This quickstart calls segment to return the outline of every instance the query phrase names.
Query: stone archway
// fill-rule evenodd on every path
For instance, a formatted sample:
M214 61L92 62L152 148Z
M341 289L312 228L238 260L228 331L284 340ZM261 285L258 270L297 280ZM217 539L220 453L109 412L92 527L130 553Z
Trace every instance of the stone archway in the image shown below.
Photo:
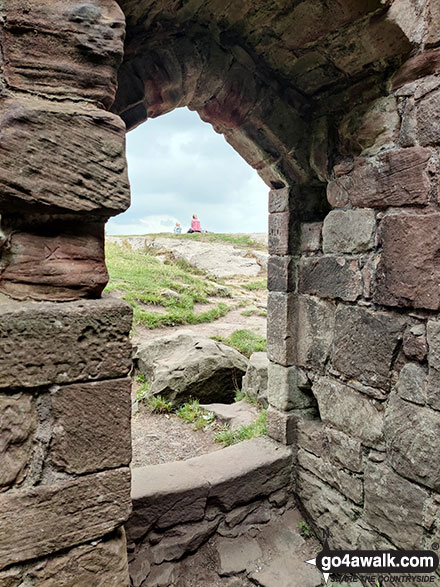
M438 175L439 30L435 4L346 0L286 3L219 6L217 2L151 2L98 0L79 2L11 0L0 8L0 111L1 315L0 436L6 465L0 478L0 579L16 585L26 573L36 584L51 573L76 579L71 567L82 557L93 562L103 583L121 585L127 581L124 541L119 528L129 514L129 310L122 304L97 299L106 282L102 229L107 218L130 204L124 153L125 120L128 126L186 103L214 125L270 185L269 356L272 361L269 430L272 437L295 448L295 492L318 529L330 528L336 545L422 547L439 538L439 465L430 458L437 453L440 422L438 386L439 307L438 288ZM125 19L127 34L118 95L115 82L122 56ZM310 392L318 400L320 420L309 411Z

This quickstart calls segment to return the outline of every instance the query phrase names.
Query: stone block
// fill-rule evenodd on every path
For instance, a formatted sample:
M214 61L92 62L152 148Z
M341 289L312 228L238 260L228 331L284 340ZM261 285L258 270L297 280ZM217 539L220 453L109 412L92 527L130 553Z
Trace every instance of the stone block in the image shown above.
M397 393L392 393L386 409L384 433L388 451L388 461L395 471L406 478L415 481L440 493L440 461L432 456L440 454L440 412L412 404L401 399Z
M251 397L259 401L263 405L267 405L268 368L269 366L269 361L265 352L256 352L251 355L246 373L242 380L242 391Z
M49 455L56 467L69 473L81 474L129 465L131 458L131 438L130 429L131 407L131 380L128 378L88 383L82 383L59 387L55 386L51 388L51 397L53 424L53 434Z
M27 565L26 567L14 566L0 574L0 587L17 587L24 584L35 585L43 585L47 587L78 587L95 585L99 574L99 584L111 587L129 587L129 581L125 534L122 528L100 540L95 541L91 544L86 544ZM6 580L9 575L10 583Z
M417 128L417 136L420 144L424 146L431 145L438 145L440 142L440 90L439 90L430 94L417 102L416 110Z
M327 199L329 203L332 208L343 208L347 206L350 202L351 178L344 175L335 180L328 182L327 187Z
M0 203L4 211L21 212L24 206L34 205L41 213L58 211L87 213L107 217L126 210L130 202L130 196L125 155L125 125L119 117L103 110L61 101L47 101L32 97L16 97L0 102L0 126L3 130L0 148ZM16 159L20 152L20 162Z
M424 324L420 324L414 326L408 327L404 334L403 343L403 351L408 358L419 361L424 361L428 352L426 336L426 329Z
M0 290L16 299L30 299L53 301L70 301L85 297L98 297L108 282L108 276L104 256L104 225L77 224L75 229L71 226L66 229L61 225L56 235L52 233L43 235L34 233L12 232L10 237L7 263L0 280Z
M322 298L339 299L350 301L354 301L362 295L363 289L362 277L358 261L353 259L337 256L324 256L320 257L303 257L300 262L299 269L299 283L298 288L300 293L316 295Z
M301 223L300 228L300 252L315 252L321 250L322 226L322 222L309 222L307 223Z
M292 409L301 409L311 407L316 404L316 400L310 390L306 391L301 385L302 376L297 367L286 367L270 362L268 372L268 400L271 405L276 408L283 411L288 411Z
M383 463L368 463L365 470L365 503L364 518L366 522L392 541L395 546L404 549L417 549L421 548L424 531L423 524L423 514L429 495L428 491L396 474L393 470Z
M375 215L373 210L334 210L329 213L324 220L323 229L323 249L324 253L349 253L353 254L367 251L373 248L375 227L376 227Z
M427 167L431 156L431 150L419 147L389 150L382 153L371 159L360 158L356 160L354 169L351 175L336 179L328 190L334 203L342 202L346 205L348 195L350 201L354 206L364 208L382 208L394 206L425 205L428 201L430 186L430 181Z
M285 445L293 445L297 436L297 426L299 417L297 412L287 412L278 410L272 406L270 404L267 411L267 420L266 425L267 431L267 435L271 438Z
M298 417L296 441L297 446L319 457L325 455L327 452L328 446L327 448L324 432L324 426L322 422L319 418L316 411L316 419L311 419L304 417Z
M405 323L403 317L384 312L376 312L362 307L340 306L336 314L335 334L332 352L332 364L334 368L349 378L358 379L362 384L387 390L390 385L390 372L397 347L402 338Z
M285 292L296 292L297 286L297 282L298 262L297 258L290 256L270 256L268 262L268 291Z
M102 102L106 107L110 107L115 97L117 69L122 58L125 27L124 16L117 4L110 2L79 3L68 5L62 0L8 0L5 12L3 40L4 74L9 86L16 89L35 93L69 97L73 96Z
M436 1L431 1L429 5L429 15L427 35L425 41L428 47L429 46L437 44L440 40L440 5Z
M307 451L300 449L297 456L297 465L311 472L357 504L363 504L363 484L360 478L346 472L339 467L334 465L326 458L319 457Z
M336 428L367 445L375 447L382 441L383 433L383 409L380 403L329 377L320 377L313 383L313 392L317 399L321 418L324 423Z
M437 244L440 237L440 214L425 214L421 215L407 214L385 216L379 228L379 243L382 248L382 252L377 270L373 296L373 301L377 303L392 306L422 308L436 310L440 308L440 292L438 286L440 278L440 266L438 262L438 248Z
M335 316L335 307L333 303L325 301L309 296L302 295L298 297L297 308L296 353L296 359L295 364L302 367L311 368L318 370L322 370L329 354L334 332Z
M429 405L435 409L440 411L440 321L430 320L427 325L427 337L429 348L428 361L429 367L429 371L427 395Z
M295 235L296 229L292 219L292 214L288 211L284 212L274 213L269 214L268 245L268 250L270 255L285 255L294 254L298 248L297 243L298 239L298 235Z
M295 313L296 299L296 295L291 293L269 292L267 306L268 321L267 330L267 352L269 359L283 365L290 365L294 362L295 350L295 339L296 317Z
M274 213L285 212L289 210L290 196L290 189L287 187L275 190L270 190L269 195L269 213Z
M132 314L131 307L124 302L109 298L100 300L66 303L61 305L56 303L16 303L0 304L0 388L25 388L64 383L121 377L128 374L132 366L131 347L128 336L131 328Z
M0 488L6 488L15 483L20 483L26 475L26 469L32 454L33 442L33 433L36 427L37 417L35 403L32 396L24 394L0 395L0 452L1 456L0 479Z
M123 468L49 485L42 485L17 492L8 492L0 495L0 569L12 564L36 558L98 538L110 532L127 520L131 508L130 491L130 470Z
M348 500L338 491L306 470L299 468L296 472L296 492L303 507L313 521L315 526L320 530L324 532L330 531L329 544L331 548L355 548L362 536L354 522L361 516L361 508L350 500Z
M396 387L399 397L407 401L420 405L424 405L427 400L427 373L424 367L417 363L406 363L400 371Z
M346 468L354 472L359 473L363 471L362 456L362 446L360 441L332 427L326 427L324 433L329 454L330 460L335 464Z

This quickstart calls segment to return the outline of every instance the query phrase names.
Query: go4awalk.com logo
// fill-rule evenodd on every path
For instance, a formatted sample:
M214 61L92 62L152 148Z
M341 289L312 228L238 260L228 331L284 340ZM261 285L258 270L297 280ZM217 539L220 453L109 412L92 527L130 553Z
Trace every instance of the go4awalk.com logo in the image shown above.
M378 584L385 583L395 584L416 582L420 584L435 584L435 578L433 574L439 568L439 559L437 553L432 550L417 551L391 550L331 550L326 541L323 549L314 560L305 561L316 566L324 575L326 585L330 575L346 576L367 575L376 577ZM420 575L415 579L414 574Z

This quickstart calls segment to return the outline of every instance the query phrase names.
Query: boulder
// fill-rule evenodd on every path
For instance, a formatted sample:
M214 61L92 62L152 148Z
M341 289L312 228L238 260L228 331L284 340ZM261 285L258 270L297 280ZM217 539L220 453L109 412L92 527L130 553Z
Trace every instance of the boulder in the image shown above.
M198 399L204 402L233 402L235 394L235 390L241 388L242 379L247 369L248 360L236 350L212 339L195 336L182 330L180 333L156 338L140 345L135 356L139 370L144 375L151 381L151 393L155 395L161 395L172 401L180 403L193 399Z
M268 367L269 361L266 352L256 352L251 355L246 373L242 382L242 391L259 402L264 406L267 406Z

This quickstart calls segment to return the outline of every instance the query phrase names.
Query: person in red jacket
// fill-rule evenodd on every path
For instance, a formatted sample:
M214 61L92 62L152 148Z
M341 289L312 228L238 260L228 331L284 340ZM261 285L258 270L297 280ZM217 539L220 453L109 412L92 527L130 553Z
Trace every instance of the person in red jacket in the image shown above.
M188 233L192 233L196 232L200 233L202 232L201 227L200 220L198 219L196 214L193 214L192 220L191 223L191 227L188 231Z

